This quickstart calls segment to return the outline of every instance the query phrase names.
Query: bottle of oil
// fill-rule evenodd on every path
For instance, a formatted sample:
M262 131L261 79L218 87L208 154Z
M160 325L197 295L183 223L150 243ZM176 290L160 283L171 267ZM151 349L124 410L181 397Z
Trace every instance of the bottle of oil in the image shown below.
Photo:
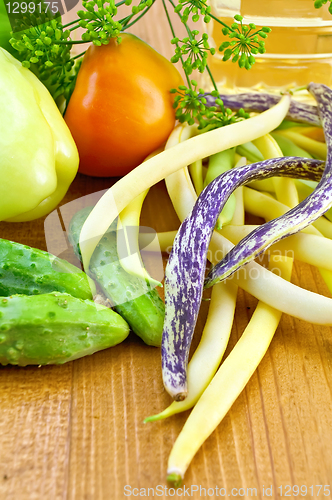
M215 55L210 57L209 64L215 79L219 87L242 88L288 88L305 85L312 81L332 85L332 16L328 11L327 4L319 9L314 9L314 0L210 0L213 15L228 24L232 24L235 13L242 15L244 24L254 23L258 27L269 26L272 30L265 42L266 54L256 56L256 61L251 70L240 69L236 63L222 61L223 55L217 51ZM206 26L212 43L212 38L217 49L226 38L222 33L222 26L213 19Z

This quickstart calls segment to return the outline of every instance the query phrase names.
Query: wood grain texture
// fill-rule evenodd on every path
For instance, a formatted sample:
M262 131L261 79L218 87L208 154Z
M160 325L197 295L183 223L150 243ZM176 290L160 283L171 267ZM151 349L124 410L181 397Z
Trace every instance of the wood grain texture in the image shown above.
M126 341L113 348L59 367L0 367L0 500L115 500L125 498L124 485L134 488L166 487L165 476L169 452L189 413L180 414L165 421L143 424L144 417L162 410L170 401L163 388L160 370L160 350L146 346L131 333ZM279 498L279 486L306 485L309 491L300 498L311 498L310 486L330 484L332 477L332 328L311 325L284 315L270 347L258 369L223 421L198 452L186 474L185 486L199 485L203 488L226 488L229 494L233 488L241 488L242 498L253 498L247 488L257 488L257 498L266 498L266 488L273 486L272 498ZM162 182L151 190L144 206L142 223L160 231L177 229L179 222L169 201L164 186ZM172 50L167 42L171 35L164 19L161 1L157 3L134 31L169 58ZM45 249L44 220L20 224L0 223L0 236ZM256 299L239 290L235 322L226 356L240 337L257 303ZM110 186L116 180L90 178L78 175L62 204ZM295 266L292 281L310 290L329 295L317 270L302 264ZM196 346L207 314L208 303L204 302L194 340ZM194 493L192 498L200 498L199 493Z

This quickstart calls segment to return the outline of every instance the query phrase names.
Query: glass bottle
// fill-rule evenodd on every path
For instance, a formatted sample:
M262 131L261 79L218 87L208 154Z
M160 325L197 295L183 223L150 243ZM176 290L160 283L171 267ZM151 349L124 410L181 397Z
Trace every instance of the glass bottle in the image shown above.
M240 69L236 63L222 61L223 55L216 50L216 54L209 59L209 65L219 88L267 88L272 89L288 88L306 85L311 81L332 85L332 16L328 11L328 4L319 9L314 9L314 0L210 0L212 14L229 25L234 22L233 18L236 13L244 17L243 24L254 23L257 27L269 26L272 30L265 42L266 54L256 56L256 62L250 70ZM210 41L217 49L226 39L222 33L222 25L213 19L205 26L210 36ZM207 79L204 85L208 85Z

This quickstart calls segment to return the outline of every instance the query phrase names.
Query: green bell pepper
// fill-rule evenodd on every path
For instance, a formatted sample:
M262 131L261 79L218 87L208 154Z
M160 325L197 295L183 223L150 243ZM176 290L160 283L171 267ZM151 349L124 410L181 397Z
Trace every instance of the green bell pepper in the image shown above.
M77 172L79 160L76 146L70 132L49 92L33 73L27 69L4 49L0 48L0 190L0 220L19 222L33 220L48 214L57 206L66 193Z

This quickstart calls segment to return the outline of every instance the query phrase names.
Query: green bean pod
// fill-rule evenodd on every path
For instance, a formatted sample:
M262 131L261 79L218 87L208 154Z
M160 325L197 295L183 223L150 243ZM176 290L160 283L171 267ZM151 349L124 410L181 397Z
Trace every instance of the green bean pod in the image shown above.
M223 173L229 170L233 167L235 155L235 148L231 148L224 151L222 151L214 155L210 156L209 161L208 167L204 183L204 188L217 177ZM217 229L221 229L225 225L229 224L234 214L236 206L236 200L234 194L232 193L225 205L222 211L219 215L216 225Z
M256 146L252 142L248 142L241 145L240 145L236 148L236 152L241 156L242 156L246 157L248 161L253 163L254 162L263 161L264 159L263 155L262 154Z
M318 105L318 110L323 126L327 148L327 158L324 171L320 180L313 192L295 207L281 217L267 222L256 229L242 240L214 267L209 272L205 280L205 287L209 287L233 274L238 268L252 260L274 243L290 235L300 231L315 221L332 207L332 191L331 187L332 169L332 107L331 102L332 94L332 90L323 84L310 83L308 89L315 98Z

